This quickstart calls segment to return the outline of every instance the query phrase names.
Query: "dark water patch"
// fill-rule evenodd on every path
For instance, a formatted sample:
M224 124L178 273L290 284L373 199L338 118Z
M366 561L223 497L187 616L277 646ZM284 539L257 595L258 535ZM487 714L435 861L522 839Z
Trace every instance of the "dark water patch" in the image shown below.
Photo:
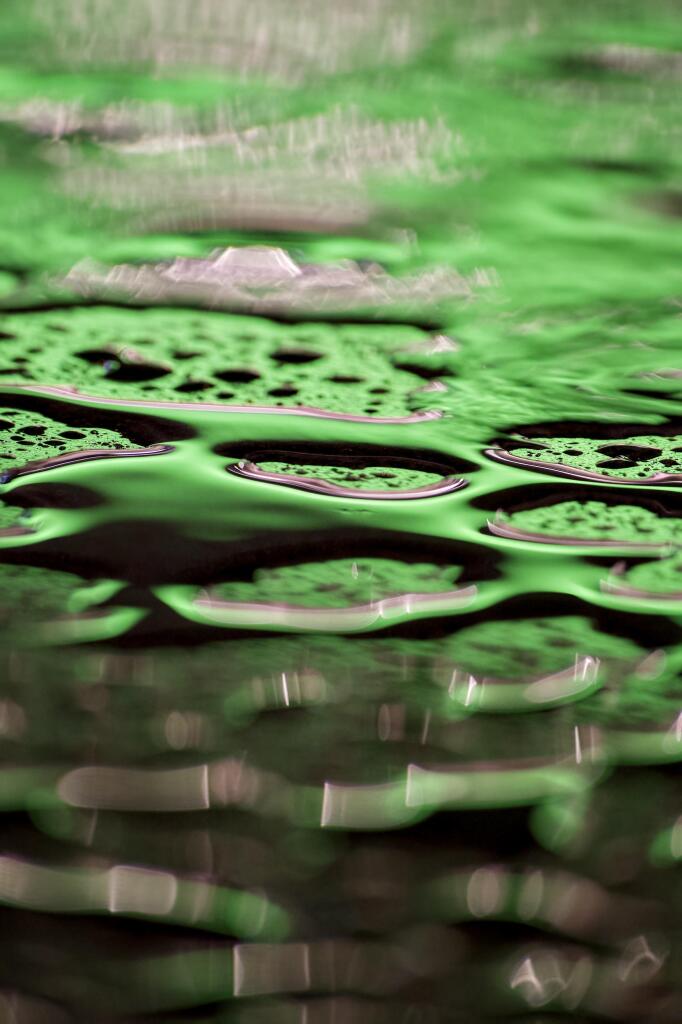
M676 496L659 491L654 493L634 492L628 484L618 487L600 488L598 493L589 486L569 482L558 486L554 483L536 483L499 490L473 499L471 503L473 507L490 511L521 512L551 507L561 502L572 502L581 503L597 500L608 507L624 505L642 508L659 517L677 518L680 513Z
M268 392L269 395L276 398L287 397L292 397L299 393L298 388L290 385L283 385L283 386L270 389ZM230 395L229 397L234 397Z
M662 190L657 192L642 196L640 200L643 206L664 217L674 220L679 220L682 216L682 190Z
M623 394L638 397L643 397L648 399L655 398L658 403L661 403L660 408L662 412L673 412L675 405L671 408L667 409L665 403L672 403L677 401L677 391L672 388L664 389L655 386L652 381L652 385L650 388L632 389L631 388L623 389Z
M4 503L24 508L79 509L93 508L102 504L104 499L94 491L83 486L73 484L65 485L46 482L38 484L26 484L13 489L11 493L5 495L3 499Z
M497 555L474 544L382 530L370 527L319 531L312 546L309 531L267 531L263 536L247 531L237 538L203 540L170 525L131 520L83 530L76 535L39 540L29 549L13 548L2 551L2 561L51 568L72 564L75 571L90 578L113 577L144 585L172 582L207 584L233 578L244 579L261 566L278 567L308 561L312 552L328 558L360 558L370 555L383 558L396 558L406 563L427 561L445 564L464 564L464 580L494 578ZM23 508L23 490L28 490L28 502L47 493L48 501L53 493L49 484L16 488L9 497ZM55 492L61 508L94 507L79 505L83 493L78 489L71 497L71 488L63 486Z
M218 455L238 459L246 459L252 462L286 462L292 465L338 466L352 466L358 469L363 469L378 465L448 475L455 473L472 471L478 468L474 464L463 459L444 460L442 453L434 449L386 447L369 443L338 444L330 445L323 442L303 442L296 440L291 446L273 447L271 442L225 442L214 449Z
M112 359L114 353L108 349L88 349L79 351L75 353L76 357L90 363L97 365L103 364Z
M594 171L606 174L618 174L636 177L659 177L667 169L661 163L623 159L595 158L593 159L577 159L573 161L574 165L590 172Z
M295 365L312 363L323 357L323 353L311 349L300 347L290 347L288 348L281 348L274 352L272 357L276 362Z
M442 364L437 361L422 364L412 360L395 358L394 362L397 367L425 380L430 381L440 377L451 377L456 376L455 372L451 367L446 364Z
M560 438L589 438L606 442L617 441L638 436L657 434L667 438L682 431L682 418L663 416L663 423L652 424L618 421L605 422L598 420L566 420L542 422L511 427L504 436L496 439L496 443L504 446L515 443L519 439L527 439L531 441L537 438L555 437Z
M183 394L199 394L210 390L212 386L210 382L202 380L193 380L189 381L186 381L176 386L176 392Z
M326 310L322 317L319 311L312 309L307 315L299 311L289 314L270 310L265 317L268 321L293 327L323 322L338 326L344 325L382 327L411 327L428 332L442 331L445 325L442 319L427 316L406 318L398 313L393 317L385 310L374 315L346 311L335 312ZM204 304L181 303L159 300L147 303L128 302L113 296L104 299L64 297L48 300L34 299L25 304L0 303L0 313L8 315L15 315L53 312L57 313L77 309L111 309L130 310L143 309L174 310L180 308L192 312L203 312L206 308Z
M393 628L386 631L385 636L401 635L413 637L439 638L448 633L491 621L509 622L520 621L527 618L550 619L559 619L563 616L579 616L589 618L602 633L637 642L644 649L652 650L678 643L682 635L682 628L664 615L641 615L637 608L630 612L621 612L582 600L572 595L538 591L510 597L496 604L493 617L489 610L465 612L450 620L432 620L406 624L398 630Z
M591 55L575 53L556 56L551 61L550 65L555 74L569 78L589 78L604 79L609 76L609 69L603 65L600 61Z
M76 402L63 402L44 394L31 393L14 388L0 391L3 403L13 408L37 412L73 427L95 427L116 431L131 443L145 445L182 440L193 437L196 432L193 427L178 420L173 421L156 418L146 412L132 415L115 408L99 408L81 405Z
M233 368L235 369L224 370L216 373L215 376L227 383L249 383L260 378L260 373L254 370L242 368Z
M129 383L140 383L158 379L167 376L169 372L168 368L142 363L120 363L111 360L105 365L106 375L111 380Z

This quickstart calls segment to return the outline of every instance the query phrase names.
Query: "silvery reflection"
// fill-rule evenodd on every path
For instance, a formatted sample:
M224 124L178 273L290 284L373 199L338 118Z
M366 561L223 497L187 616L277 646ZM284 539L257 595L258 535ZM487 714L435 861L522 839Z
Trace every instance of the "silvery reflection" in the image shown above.
M160 302L181 304L196 303L210 307L260 315L328 314L361 312L368 309L404 309L433 306L448 300L470 298L475 288L489 286L492 282L483 269L469 278L450 268L438 267L397 277L377 265L365 266L350 260L334 264L297 263L282 249L257 247L232 247L216 251L206 259L180 259L164 264L102 266L91 260L78 264L64 278L62 285L82 296L92 298L126 298L139 303Z

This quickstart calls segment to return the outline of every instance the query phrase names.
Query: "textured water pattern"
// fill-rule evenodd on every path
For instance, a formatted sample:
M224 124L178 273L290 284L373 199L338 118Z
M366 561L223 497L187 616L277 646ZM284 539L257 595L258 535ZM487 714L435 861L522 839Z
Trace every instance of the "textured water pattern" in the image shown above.
M378 2L200 3L141 2L8 0L0 13L0 815L0 1020L20 1024L210 1021L244 1024L475 1024L615 1021L672 1024L682 1021L682 330L679 301L680 121L682 81L679 12L674 3Z

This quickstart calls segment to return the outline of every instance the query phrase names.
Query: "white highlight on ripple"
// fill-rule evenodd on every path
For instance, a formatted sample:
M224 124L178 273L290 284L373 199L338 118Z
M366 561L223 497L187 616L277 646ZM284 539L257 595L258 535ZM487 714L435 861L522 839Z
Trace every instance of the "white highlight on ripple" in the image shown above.
M682 591L646 591L609 578L601 581L600 585L603 592L628 599L637 600L660 601L673 603L682 602Z
M278 473L264 470L255 463L247 461L242 461L227 467L230 473L250 479L294 488L320 494L344 498L358 498L376 500L407 500L438 496L454 492L467 486L467 481L462 478L452 477L445 477L438 481L415 488L400 490L375 490L356 487L346 487L317 478L305 477L290 474Z
M164 916L170 913L176 901L178 890L178 881L173 875L167 872L128 866L120 864L113 867L107 872L107 906L110 913L137 914L152 916Z
M524 542L593 548L627 548L634 551L657 552L663 552L670 549L670 542L665 541L657 543L635 542L626 539L598 538L585 538L554 535L528 531L503 520L487 520L487 528L492 534L506 539Z
M121 399L110 396L99 396L79 391L73 387L62 385L17 384L0 384L0 394L14 394L23 392L66 400L76 404L109 405L124 409L152 409L171 412L193 412L197 413L294 416L373 424L394 424L398 425L423 422L441 418L442 412L438 410L427 410L400 417L382 417L345 413L304 406L291 407L277 406L242 406L225 403L173 402L142 399Z
M573 697L592 687L598 678L600 662L598 658L588 655L582 656L576 655L575 664L569 668L534 681L525 688L524 694L525 698L533 703L546 704L561 700L569 696Z
M310 607L280 603L262 603L228 602L206 595L193 602L194 607L201 612L206 620L225 625L288 628L303 632L320 631L334 633L354 632L401 621L411 615L428 616L458 611L472 602L478 594L477 588L472 585L458 589L436 593L404 593L373 602L337 608Z
M127 449L85 449L77 451L64 453L28 463L15 469L10 469L0 475L0 482L4 483L25 475L46 471L50 469L81 462L113 458L138 457L152 456L169 453L174 449L171 445L156 444L145 448ZM30 530L11 528L16 532L35 532Z
M451 700L470 710L498 712L502 711L529 710L525 705L533 707L549 707L571 700L578 699L595 688L599 678L600 660L594 656L576 654L574 663L562 670L535 678L529 681L491 677L478 678L467 671L455 667L450 677L447 693Z
M485 455L494 460L512 466L537 472L602 483L624 486L644 486L682 484L682 473L656 472L645 478L633 478L612 476L593 471L589 471L559 463L547 462L517 455L495 447L484 450Z

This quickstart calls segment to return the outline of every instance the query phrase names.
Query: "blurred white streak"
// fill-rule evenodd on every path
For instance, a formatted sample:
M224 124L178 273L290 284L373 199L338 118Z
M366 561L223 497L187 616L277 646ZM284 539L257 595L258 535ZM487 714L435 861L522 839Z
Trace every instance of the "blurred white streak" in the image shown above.
M167 872L157 871L117 864L108 871L108 909L113 913L137 913L147 916L163 916L169 914L175 903L178 891L177 879Z
M364 829L377 829L395 827L409 823L415 816L405 800L405 783L403 779L395 782L376 785L339 785L328 782L324 784L321 821L321 827Z
M236 997L269 995L280 992L303 992L309 990L311 985L310 966L310 952L308 944L302 943L238 945L234 948L234 993Z
M296 4L265 0L203 0L189 4L164 0L28 0L34 17L45 26L51 37L52 60L60 59L72 67L134 65L157 71L181 67L208 68L231 75L294 83L316 76L346 72L367 66L403 63L427 42L434 27L432 20L424 16L424 5L433 6L428 0L345 0L341 5L333 0L297 0Z
M155 771L102 766L89 766L76 769L61 777L57 788L58 794L65 803L78 807L114 810L158 811L186 811L206 809L210 806L208 786L208 766L203 764L186 768Z
M238 602L230 602L204 595L193 603L207 621L228 625L286 627L303 632L325 632L341 634L364 630L412 617L417 618L430 615L447 614L471 603L477 594L477 588L472 585L461 589L436 593L399 594L369 603L336 608L327 608L298 605Z

